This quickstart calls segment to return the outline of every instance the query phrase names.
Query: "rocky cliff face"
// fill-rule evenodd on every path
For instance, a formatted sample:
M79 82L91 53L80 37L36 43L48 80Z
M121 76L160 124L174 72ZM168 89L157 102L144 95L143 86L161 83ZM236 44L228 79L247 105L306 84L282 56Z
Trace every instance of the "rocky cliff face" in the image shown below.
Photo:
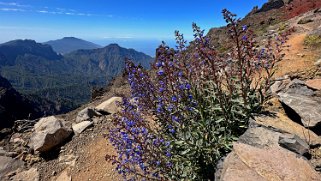
M287 4L291 1L293 0L269 0L268 2L263 5L261 9L257 11L257 13L262 12L264 12L269 11L273 9L277 9L282 7L286 4Z
M7 80L0 76L0 129L5 128L12 127L15 120L19 119L23 119L31 117L36 118L34 117L40 116L39 112L38 112L34 109L33 108L30 102L22 96L14 89L13 89L11 85Z
M0 131L4 128L11 128L16 120L25 119L35 119L45 115L49 115L59 113L59 112L56 108L54 103L50 102L50 101L35 97L27 96L22 95L14 89L11 85L8 80L0 76Z

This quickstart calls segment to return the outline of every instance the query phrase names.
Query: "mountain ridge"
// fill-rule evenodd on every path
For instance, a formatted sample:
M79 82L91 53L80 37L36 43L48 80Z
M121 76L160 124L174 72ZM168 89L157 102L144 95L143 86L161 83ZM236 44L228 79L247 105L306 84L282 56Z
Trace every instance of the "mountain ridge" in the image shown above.
M0 65L12 65L16 63L14 62L19 56L30 55L40 56L45 58L49 60L58 60L62 58L62 56L57 54L52 48L51 46L42 44L37 42L33 40L27 39L23 40L19 39L18 40L14 40L1 44L0 45L0 56L0 60L5 60L5 62L1 61Z
M141 64L147 68L153 58L141 52L138 52L133 49L129 49L121 47L117 44L111 44L101 48L87 50L83 49L77 50L64 55L60 55L53 51L50 45L44 45L33 40L14 40L0 45L0 74L8 80L16 90L24 94L36 95L54 102L59 101L63 102L68 109L86 102L90 100L92 87L103 87L115 76L122 72L124 68L126 58L130 58Z

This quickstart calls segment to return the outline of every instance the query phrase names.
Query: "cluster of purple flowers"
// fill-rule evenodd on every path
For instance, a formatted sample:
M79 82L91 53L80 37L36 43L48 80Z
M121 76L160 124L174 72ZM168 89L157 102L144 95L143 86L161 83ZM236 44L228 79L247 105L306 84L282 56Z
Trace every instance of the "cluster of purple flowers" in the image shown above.
M161 166L169 163L163 161L162 155L156 154L164 148L170 154L170 143L153 132L151 128L141 112L138 111L138 107L125 98L121 104L123 111L118 115L114 115L114 122L117 122L117 126L110 129L108 137L110 141L115 148L118 156L110 158L113 163L117 165L116 168L120 174L122 174L126 179L139 180L138 178L150 178L159 179L161 172Z
M114 126L109 132L108 136L110 141L116 149L118 156L112 159L117 166L117 170L126 178L131 178L142 177L158 179L162 175L172 169L173 165L172 160L173 153L171 141L175 140L176 135L186 117L197 104L192 95L192 87L187 78L189 69L182 69L180 55L175 51L164 44L157 49L157 57L153 65L153 70L149 72L127 60L126 63L126 71L128 74L128 80L131 90L131 95L130 99L124 98L121 104L122 112L116 114L113 120Z
M126 70L131 91L131 98L123 98L123 102L119 104L123 110L114 116L113 125L109 130L108 138L117 151L117 156L108 158L115 164L118 171L125 179L134 180L153 179L158 180L195 178L200 179L209 179L206 174L199 176L195 175L205 167L213 168L220 157L220 152L226 152L235 137L244 131L249 117L257 105L256 94L257 89L269 88L267 84L263 87L260 81L270 79L273 72L271 71L277 58L274 53L270 42L265 49L257 50L253 34L246 25L240 26L240 20L233 14L223 9L223 15L228 24L228 31L232 44L229 52L223 55L219 54L211 44L209 37L204 36L204 32L194 22L193 27L195 39L191 49L187 48L183 35L177 31L175 32L177 44L176 50L169 47L164 43L157 48L155 61L152 66L152 70L146 71L140 66L134 65L130 60L126 61ZM254 82L253 73L260 75L264 69L268 77L259 77L257 83L262 86L251 87Z

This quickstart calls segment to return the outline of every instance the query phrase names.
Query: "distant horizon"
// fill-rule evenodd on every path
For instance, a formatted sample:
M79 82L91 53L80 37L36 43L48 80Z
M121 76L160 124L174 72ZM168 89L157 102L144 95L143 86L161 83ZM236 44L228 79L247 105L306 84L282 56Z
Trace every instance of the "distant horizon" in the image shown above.
M225 22L221 13L222 9L229 7L230 11L236 14L241 18L251 11L254 6L261 6L268 0L232 0L228 1L216 0L213 1L203 0L196 2L180 0L173 1L167 0L156 0L152 1L142 0L138 1L124 0L113 1L109 0L83 0L75 2L60 0L51 1L47 0L38 1L30 0L0 0L0 18L1 22L0 29L1 34L0 41L2 43L17 39L31 39L41 43L66 37L74 37L89 41L103 46L104 45L113 42L151 55L151 50L146 49L156 48L161 41L169 42L171 46L175 40L174 31L179 30L189 42L193 37L192 26L193 22L197 23L201 28L208 32L210 28L224 26ZM144 41L147 45L143 45Z
M88 41L97 45L101 46L102 48L107 46L111 44L117 44L122 47L125 48L129 49L133 49L136 51L144 53L147 55L154 57L155 56L156 48L164 41L167 45L171 47L175 47L176 43L174 39L170 40L166 40L148 39L131 39L127 40L121 39L113 39L93 40L89 40L77 37L73 37L83 40ZM38 43L45 43L52 40L50 40L41 42L33 39L27 38L23 38L25 39L15 39L3 42L0 42L0 44L6 43L11 41L20 40L33 40L37 42ZM54 40L58 40L67 37L61 37L63 38L55 39L51 39Z

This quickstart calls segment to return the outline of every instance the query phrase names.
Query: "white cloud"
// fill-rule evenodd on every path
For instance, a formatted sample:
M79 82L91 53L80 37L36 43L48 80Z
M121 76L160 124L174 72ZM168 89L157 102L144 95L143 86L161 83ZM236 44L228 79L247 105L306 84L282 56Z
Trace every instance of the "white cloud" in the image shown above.
M8 11L19 12L23 12L26 10L15 8L0 8L0 11Z
M23 7L32 7L29 5L24 5L14 2L1 2L0 0L0 5L7 6Z
M114 16L115 15L107 14L93 14L89 13L79 12L77 10L73 9L59 8L61 7L55 8L51 8L47 6L40 8L33 7L29 5L24 5L14 2L6 2L0 1L0 11L13 12L32 12L46 14L59 15L78 16L104 16L109 18L113 18Z
M40 10L36 12L43 13L50 13L48 11L44 10Z

